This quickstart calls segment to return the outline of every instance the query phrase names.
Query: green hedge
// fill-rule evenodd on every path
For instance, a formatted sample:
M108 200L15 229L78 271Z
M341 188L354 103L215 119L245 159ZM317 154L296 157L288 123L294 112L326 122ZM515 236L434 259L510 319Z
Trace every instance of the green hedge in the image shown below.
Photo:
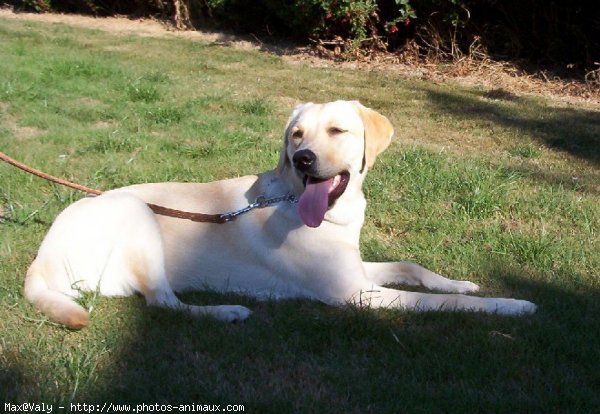
M468 53L474 42L494 56L510 59L521 58L544 64L558 64L582 71L600 69L600 17L592 2L584 0L565 1L551 0L340 0L149 0L23 0L10 2L18 8L29 10L89 13L99 15L124 14L134 16L157 15L170 20L177 16L179 25L205 25L253 33L260 36L272 35L289 38L299 41L341 39L350 47L382 47L395 51L410 42L424 54L435 53L443 57Z

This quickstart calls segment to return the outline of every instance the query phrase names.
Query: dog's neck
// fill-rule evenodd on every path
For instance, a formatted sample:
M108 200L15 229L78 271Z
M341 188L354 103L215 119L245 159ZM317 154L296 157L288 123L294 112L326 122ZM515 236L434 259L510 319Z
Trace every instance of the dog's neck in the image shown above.
M301 179L294 171L289 163L282 164L284 165L279 165L276 169L271 172L273 176L277 177L279 185L282 187L282 190L292 194L299 198L304 190L304 184Z

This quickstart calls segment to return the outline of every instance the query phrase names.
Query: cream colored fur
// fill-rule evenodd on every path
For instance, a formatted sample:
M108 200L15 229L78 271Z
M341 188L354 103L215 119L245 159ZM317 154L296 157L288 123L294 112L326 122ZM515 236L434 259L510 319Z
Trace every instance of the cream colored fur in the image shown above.
M470 310L512 315L534 312L535 304L520 300L469 296L463 294L478 291L478 286L468 281L453 281L412 263L366 263L361 260L359 240L366 204L361 187L366 174L378 155L389 145L393 132L390 122L383 116L357 102L338 101L325 104L303 104L294 110L285 129L283 150L277 169L262 174L203 184L165 183L135 185L110 191L98 197L82 199L65 209L52 225L27 273L24 290L26 298L51 319L73 328L80 328L89 323L88 312L72 300L82 291L97 291L104 295L123 296L141 293L149 305L178 309L197 315L209 315L225 321L243 320L252 313L249 309L238 305L194 306L182 303L173 292L209 289L242 293L260 299L309 298L333 305L353 303L377 307L429 310ZM221 213L239 209L254 201L259 196L274 197L291 193L300 196L304 190L304 184L292 161L294 154L304 148L316 153L319 177L332 177L344 170L351 174L345 191L328 211L322 225L311 229L301 222L295 204L283 203L251 212L228 224L206 224L152 214L146 202L182 210L207 213ZM453 294L429 294L402 291L383 287L387 283L401 283L445 291Z

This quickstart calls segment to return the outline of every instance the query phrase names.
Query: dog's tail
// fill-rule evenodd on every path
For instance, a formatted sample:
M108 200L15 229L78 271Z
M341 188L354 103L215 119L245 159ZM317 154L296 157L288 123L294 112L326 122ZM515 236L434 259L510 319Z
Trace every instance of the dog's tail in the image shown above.
M34 260L27 273L24 285L24 292L25 298L29 301L39 310L48 316L52 320L73 329L81 329L89 324L89 314L85 309L73 301L72 298L58 291L52 290L49 288L43 276L42 270Z

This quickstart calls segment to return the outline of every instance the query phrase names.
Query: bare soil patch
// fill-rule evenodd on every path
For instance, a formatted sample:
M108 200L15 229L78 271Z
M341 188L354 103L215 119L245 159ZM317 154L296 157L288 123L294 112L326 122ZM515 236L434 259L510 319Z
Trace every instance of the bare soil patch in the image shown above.
M8 8L0 9L0 18L62 24L89 29L103 30L118 35L136 35L146 37L173 37L198 40L202 41L226 43L242 49L259 49L260 45L236 36L218 32L191 30L177 30L172 26L155 19L137 19L120 16L114 17L98 17L70 14L43 13L43 14L21 12L17 13Z
M33 138L39 135L40 131L38 128L18 125L18 124L15 118L7 112L8 110L8 104L0 102L0 120L2 120L4 124L12 133L16 139L20 140L24 140L28 139Z
M375 54L349 61L341 59L334 53L323 48L294 47L262 42L258 39L229 34L222 32L199 30L177 30L164 22L152 19L135 19L124 17L93 17L80 15L21 13L16 13L9 9L0 9L0 18L56 23L91 29L97 29L120 35L134 35L150 37L174 37L223 44L245 50L265 50L280 55L287 62L295 64L307 64L319 67L340 67L358 70L377 71L437 82L455 82L461 85L482 87L490 90L491 94L519 94L544 96L564 102L590 103L595 108L600 102L600 84L588 82L569 80L549 76L543 71L532 74L518 69L510 63L494 61L486 58L471 59L467 58L451 64L425 63L392 54Z

